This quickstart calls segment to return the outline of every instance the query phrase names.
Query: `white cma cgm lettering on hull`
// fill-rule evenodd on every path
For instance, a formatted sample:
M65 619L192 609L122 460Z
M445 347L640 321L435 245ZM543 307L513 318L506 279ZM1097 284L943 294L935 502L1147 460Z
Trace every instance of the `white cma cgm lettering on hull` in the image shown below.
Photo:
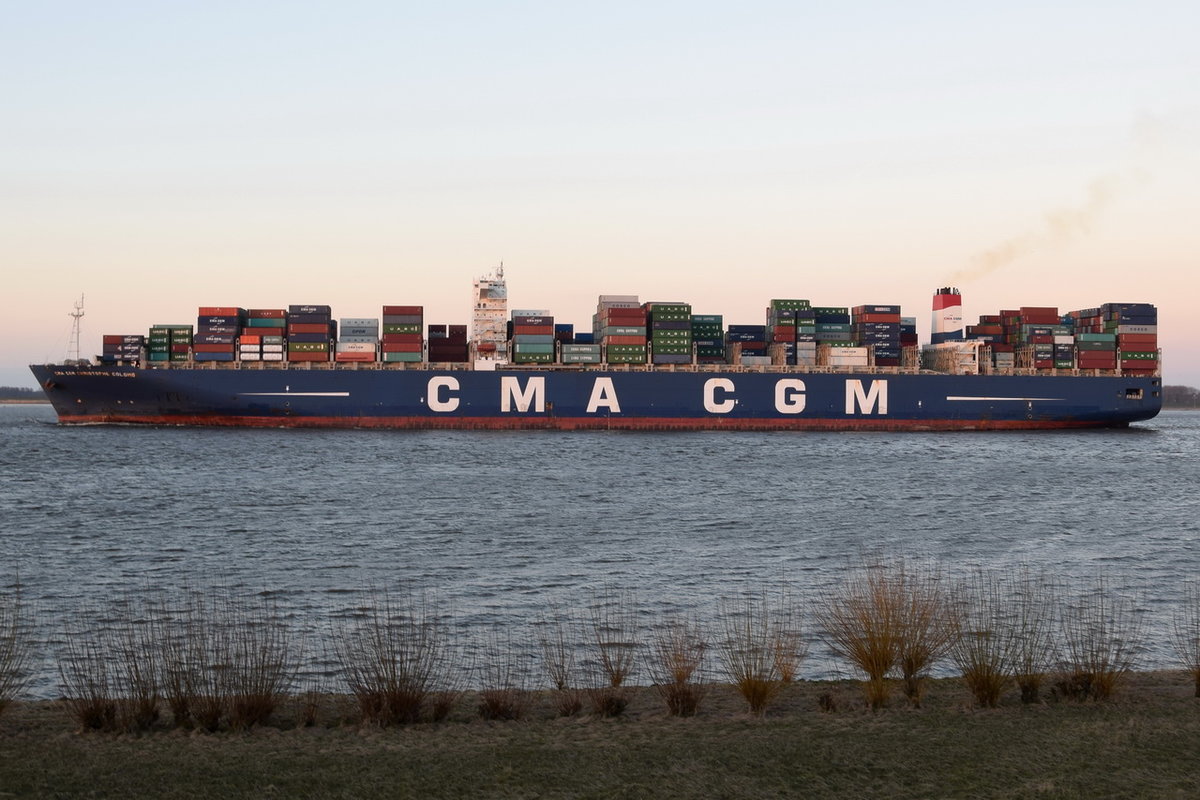
M523 386L519 377L502 375L500 382L500 413L544 413L546 408L546 379L542 376L529 377ZM845 384L845 414L888 414L887 380L873 380L867 389L859 379L848 379ZM736 384L731 378L712 378L705 381L702 391L702 406L709 414L728 414L737 407ZM806 408L806 384L800 378L785 378L774 382L774 409L778 414L801 414ZM460 399L450 393L460 390L459 380L451 376L435 376L428 381L426 403L433 412L448 413L459 409ZM601 410L611 413L622 413L614 381L611 377L597 377L593 383L585 413L594 414Z

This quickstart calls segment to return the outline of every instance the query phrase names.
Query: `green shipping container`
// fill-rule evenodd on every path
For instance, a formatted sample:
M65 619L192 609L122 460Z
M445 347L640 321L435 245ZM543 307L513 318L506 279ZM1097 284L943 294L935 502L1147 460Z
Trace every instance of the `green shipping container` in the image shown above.
M384 324L381 331L385 334L418 334L422 332L421 324Z
M289 342L287 348L289 352L329 352L329 342Z
M799 299L772 299L770 302L770 308L776 310L809 310L811 307L809 300Z

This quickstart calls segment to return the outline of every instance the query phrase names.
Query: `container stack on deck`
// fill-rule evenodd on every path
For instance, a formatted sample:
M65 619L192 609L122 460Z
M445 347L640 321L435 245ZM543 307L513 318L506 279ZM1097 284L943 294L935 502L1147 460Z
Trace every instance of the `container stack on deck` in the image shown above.
M330 305L292 305L288 307L287 326L287 360L291 362L326 362L330 360L332 343L336 338L336 324L333 320Z
M527 364L554 363L556 347L554 318L546 310L514 310L511 317L509 338L511 359L512 363Z
M727 362L745 365L765 365L770 363L770 358L768 354L768 328L764 325L732 325L727 326L726 339Z
M239 307L200 307L198 311L197 324L193 338L193 359L198 362L232 362L236 359L238 338L247 312Z
M725 334L722 315L691 315L691 328L692 342L695 348L696 360L700 364L724 363L726 355L725 348Z
M851 310L853 339L861 346L871 348L875 366L901 366L901 309L899 305L860 305Z
M442 324L428 325L429 338L428 343L428 360L432 363L466 363L469 359L469 345L467 339L467 326L455 324L450 325Z
M243 361L255 361L282 362L285 357L286 347L287 309L248 309L239 340L239 359Z
M811 365L816 363L816 327L815 314L808 299L772 299L767 309L766 332L773 363L794 365L799 364Z
M139 363L144 356L145 336L133 334L123 334L117 335L107 334L102 336L102 354L99 363L114 365L131 365Z
M424 323L423 306L411 305L383 305L381 311L381 345L382 361L390 363L402 362L407 363L421 362L424 357Z
M341 362L372 363L378 360L378 354L380 330L380 320L376 318L342 318L339 323L337 341L335 345L334 361Z
M1154 305L1138 303L1106 303L1100 307L1070 312L1068 316L1074 323L1079 369L1113 369L1119 366L1122 371L1134 373L1152 373L1158 369L1157 311Z
M644 364L647 359L647 315L636 296L618 295L600 295L597 312L593 319L593 334L601 347L602 361L612 364Z
M691 326L692 308L690 304L674 302L650 302L643 305L646 315L646 322L649 341L649 353L651 364L690 364L692 360L692 335Z
M148 347L148 357L151 362L188 362L191 358L192 334L193 326L176 324L155 324L149 330L147 339Z

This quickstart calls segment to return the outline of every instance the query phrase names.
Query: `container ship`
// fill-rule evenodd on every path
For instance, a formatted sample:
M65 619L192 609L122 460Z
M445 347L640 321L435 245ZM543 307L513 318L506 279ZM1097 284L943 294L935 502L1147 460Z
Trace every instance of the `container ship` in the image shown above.
M503 269L474 281L471 324L427 324L422 305L382 305L379 317L335 319L326 304L250 309L233 306L200 306L195 323L153 325L146 333L104 335L102 354L90 360L30 367L64 424L100 424L427 429L798 430L1013 430L1122 427L1154 417L1162 407L1156 307L1147 303L1109 303L1065 313L1047 306L1000 310L964 327L960 292L947 286L934 293L931 341L918 344L915 318L902 316L899 305L819 306L803 299L771 299L760 324L727 324L720 314L696 314L686 302L642 302L634 295L600 295L589 332L558 321L548 309L509 309Z

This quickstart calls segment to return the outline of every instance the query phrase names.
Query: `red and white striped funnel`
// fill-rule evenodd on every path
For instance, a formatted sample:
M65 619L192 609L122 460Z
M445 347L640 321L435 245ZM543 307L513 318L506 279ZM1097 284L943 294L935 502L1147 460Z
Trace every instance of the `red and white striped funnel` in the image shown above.
M938 289L933 297L931 339L931 344L938 344L949 341L961 340L963 336L961 297L959 291L952 287L944 287Z

